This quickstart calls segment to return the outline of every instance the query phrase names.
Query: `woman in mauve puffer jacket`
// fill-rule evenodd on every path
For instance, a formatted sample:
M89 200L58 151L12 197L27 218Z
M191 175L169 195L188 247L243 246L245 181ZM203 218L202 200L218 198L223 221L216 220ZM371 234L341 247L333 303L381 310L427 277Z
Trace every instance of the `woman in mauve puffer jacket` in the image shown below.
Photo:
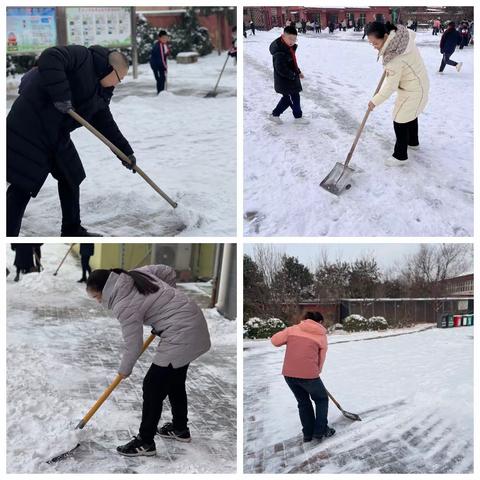
M87 293L115 314L120 323L125 346L118 373L124 378L129 376L141 352L143 344L143 327L147 324L160 339L152 364L145 377L143 384L143 398L142 419L138 435L131 442L117 448L118 453L128 456L156 455L154 439L162 411L163 400L168 396L171 406L173 420L158 430L160 436L186 442L191 440L187 422L187 399L185 385L188 367L191 362L210 349L210 339L206 321L200 308L182 292L176 289L175 271L166 265L151 265L128 271L118 269L93 271L87 282Z
M300 419L302 425L303 437L304 442L309 442L313 439L321 440L326 437L332 436L336 431L328 426L328 394L319 376L322 370L325 361L328 344L326 335L327 331L323 325L323 316L318 312L307 312L303 321L296 325L287 328L273 335L270 340L275 347L286 345L286 349L282 373L288 386L289 386L297 400ZM315 413L312 403L312 399L315 404Z

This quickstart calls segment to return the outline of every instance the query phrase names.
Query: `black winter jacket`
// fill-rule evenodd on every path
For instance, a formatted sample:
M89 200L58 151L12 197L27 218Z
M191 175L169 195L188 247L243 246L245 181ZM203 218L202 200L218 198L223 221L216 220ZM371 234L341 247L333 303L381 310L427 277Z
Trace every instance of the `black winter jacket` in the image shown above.
M85 177L83 165L70 137L70 132L81 126L67 114L63 114L54 107L53 102L71 100L74 109L127 155L133 154L133 150L118 128L110 112L109 105L114 88L103 88L99 81L113 71L108 62L109 49L99 46L85 47L76 45L47 48L39 57L38 66L23 76L18 95L7 117L7 181L36 196L50 172L56 178L62 178L74 185L79 185Z
M287 45L283 42L281 37L280 37L272 42L269 49L272 56L274 72L274 87L276 92L284 95L288 95L292 93L299 93L302 89L300 78L299 76L301 72L295 65L294 61ZM294 45L293 48L295 52L298 45Z
M442 54L452 55L455 51L456 47L460 44L461 36L458 31L454 28L449 27L443 34L440 43L440 50Z

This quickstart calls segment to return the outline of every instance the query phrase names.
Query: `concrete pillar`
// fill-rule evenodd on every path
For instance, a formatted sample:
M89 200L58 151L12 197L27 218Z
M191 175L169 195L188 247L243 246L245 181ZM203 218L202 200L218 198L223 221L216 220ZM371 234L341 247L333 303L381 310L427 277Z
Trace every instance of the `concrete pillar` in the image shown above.
M218 288L218 298L216 306L217 310L224 316L229 319L235 319L237 315L236 306L237 302L236 293L236 279L237 275L236 264L236 244L225 244L223 252L221 269Z

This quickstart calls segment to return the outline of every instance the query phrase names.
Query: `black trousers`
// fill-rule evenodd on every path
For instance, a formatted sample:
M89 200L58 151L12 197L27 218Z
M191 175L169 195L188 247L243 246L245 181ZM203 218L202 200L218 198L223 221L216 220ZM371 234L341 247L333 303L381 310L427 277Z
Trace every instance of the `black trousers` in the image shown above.
M155 70L154 68L153 72L156 82L157 94L164 90L165 88L165 82L166 78L164 70Z
M163 367L152 364L144 379L143 386L143 400L142 417L139 434L146 443L152 443L162 414L163 402L168 395L170 403L173 417L172 422L175 430L186 430L188 421L187 415L188 413L187 396L185 387L188 365L176 369L171 366Z
M450 60L450 58L453 53L448 54L444 53L442 57L442 59L439 70L441 72L445 71L444 70L446 65L448 65L456 67L457 63L456 61Z
M64 179L58 179L58 190L62 213L62 231L68 232L70 229L74 229L80 225L80 191L79 186L73 186ZM31 198L30 193L17 187L14 185L10 185L7 191L7 236L17 237L20 233L22 220L27 206Z
M396 141L394 149L393 157L399 160L408 160L408 146L419 146L418 133L418 120L417 118L412 121L405 123L401 123L393 122L396 136Z
M91 273L91 268L89 264L90 256L82 255L81 256L82 276L83 279L87 279L87 271L89 276Z

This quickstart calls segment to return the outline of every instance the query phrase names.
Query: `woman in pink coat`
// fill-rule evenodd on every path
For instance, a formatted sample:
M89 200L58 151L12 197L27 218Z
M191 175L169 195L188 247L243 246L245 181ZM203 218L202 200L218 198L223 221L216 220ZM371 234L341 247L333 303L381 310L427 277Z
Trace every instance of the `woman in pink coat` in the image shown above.
M288 327L272 336L271 341L274 346L286 345L286 349L282 373L288 386L292 391L298 403L299 414L302 427L304 442L309 442L313 439L321 440L326 437L331 437L336 431L328 426L328 395L323 383L319 377L325 360L328 346L325 328L322 324L324 319L320 312L307 312L303 321L296 325ZM315 404L315 412L312 404L312 400Z

